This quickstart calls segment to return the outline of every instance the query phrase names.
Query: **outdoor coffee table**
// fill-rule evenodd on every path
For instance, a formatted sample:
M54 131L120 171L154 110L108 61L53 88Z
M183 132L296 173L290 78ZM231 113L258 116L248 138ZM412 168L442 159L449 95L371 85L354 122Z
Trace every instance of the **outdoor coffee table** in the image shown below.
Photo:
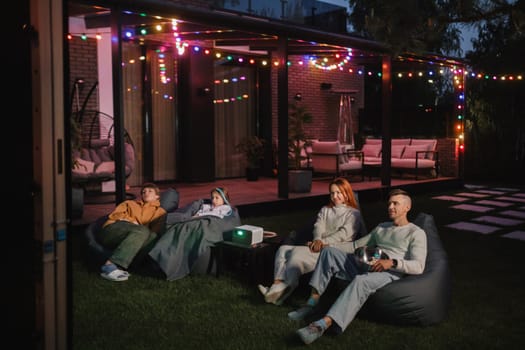
M276 235L272 237L264 238L263 242L252 245L244 245L228 241L217 242L211 249L210 262L208 266L208 273L211 273L212 267L214 262L216 267L215 276L219 278L227 265L236 273L251 283L267 283L273 281L273 264L275 254L282 241L282 237ZM264 231L266 236L268 231Z

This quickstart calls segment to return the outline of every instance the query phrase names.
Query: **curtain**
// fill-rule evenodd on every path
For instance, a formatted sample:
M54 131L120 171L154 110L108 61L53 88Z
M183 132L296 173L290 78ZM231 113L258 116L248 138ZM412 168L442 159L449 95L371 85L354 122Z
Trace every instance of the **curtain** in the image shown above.
M155 49L157 50L149 50L148 55L151 62L151 81L152 123L151 127L152 131L153 147L153 173L154 181L167 180L172 180L176 178L176 102L175 93L176 79L175 75L176 69L176 62L173 51L169 50Z
M133 186L140 185L143 181L143 168L142 164L143 144L142 115L142 110L143 100L142 96L143 84L143 79L141 60L141 50L139 46L132 42L122 42L122 52L123 62L122 66L123 86L123 103L124 127L131 139L133 143L135 151L135 165L131 174L127 180L127 184Z
M221 65L220 61L216 64L214 73L215 77L214 95L215 111L215 178L239 177L245 176L246 162L244 154L236 150L236 145L247 136L256 134L256 124L255 101L256 103L254 76L254 68L246 67L238 67L226 65Z

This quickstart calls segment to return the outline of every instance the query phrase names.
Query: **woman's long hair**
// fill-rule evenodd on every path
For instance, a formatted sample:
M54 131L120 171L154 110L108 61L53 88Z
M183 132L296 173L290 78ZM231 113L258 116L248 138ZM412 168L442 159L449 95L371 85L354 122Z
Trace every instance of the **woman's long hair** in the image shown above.
M345 197L345 204L359 210L359 206L355 197L354 192L349 182L346 178L341 177L337 177L331 181L328 187L330 193L331 185L336 185L341 191ZM330 197L329 207L335 206Z

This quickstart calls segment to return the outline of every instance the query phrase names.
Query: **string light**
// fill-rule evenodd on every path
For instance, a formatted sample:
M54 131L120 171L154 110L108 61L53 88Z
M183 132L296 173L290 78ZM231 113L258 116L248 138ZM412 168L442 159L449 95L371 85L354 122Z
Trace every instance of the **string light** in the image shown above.
M336 69L352 74L362 75L366 73L361 70L356 70L352 67L343 69L344 66L350 63L351 59L351 48L347 56L343 56L339 54L323 56L306 56L306 60L311 66L321 70L330 71ZM511 74L507 73L497 75L493 74L456 69L454 76L454 84L459 84L457 79L461 76L469 79L482 80L489 80L503 82L518 82L523 81L524 74L520 73ZM396 71L392 76L399 79L408 79L434 77L439 76L443 76L453 68L445 66L437 69L430 69L426 71L416 70ZM231 54L227 54L228 61L236 61L241 64L248 63L252 65L258 64L264 67L268 65L268 58L262 58L257 59L244 57L241 55L235 56ZM175 46L179 55L183 55L189 46L189 44L179 37L177 32L173 34L178 36L175 41ZM84 33L67 33L67 39L71 40L75 37L79 37L83 40L88 40L88 35ZM207 55L212 53L211 49L192 46L192 52L197 53L202 52ZM379 71L367 71L366 76L381 78L383 74ZM133 39L135 36L132 30L128 29L124 33L125 39ZM213 50L216 59L220 59L226 54L217 50ZM305 59L299 59L295 63L302 67L305 63ZM97 40L103 40L101 33L95 34ZM177 21L173 20L172 27L175 31L177 27ZM276 60L272 63L276 68L280 63ZM289 66L295 64L291 60L285 63ZM433 79L428 79L428 83L433 83ZM154 27L158 30L158 27Z

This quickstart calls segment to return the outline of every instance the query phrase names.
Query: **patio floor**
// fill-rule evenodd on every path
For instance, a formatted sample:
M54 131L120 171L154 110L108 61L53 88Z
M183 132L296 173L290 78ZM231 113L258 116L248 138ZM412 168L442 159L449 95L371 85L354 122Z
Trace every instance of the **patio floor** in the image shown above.
M248 181L244 178L217 180L213 182L185 183L181 182L171 183L158 183L162 190L171 187L176 188L180 195L179 207L183 206L196 199L209 197L211 189L218 186L228 188L232 204L237 207L241 216L249 216L276 213L292 208L318 208L326 203L328 199L328 184L332 178L313 178L311 191L307 193L290 193L287 199L278 197L278 183L277 178L269 178L263 177L256 181ZM437 178L416 180L412 178L402 179L392 179L390 187L402 187L413 193L423 193L442 189L461 188L462 182L456 178L441 177ZM86 225L111 211L115 207L114 194L100 194L96 196L86 196L82 217L73 220L73 226L79 226ZM382 186L379 179L361 181L350 179L353 189L357 192L360 201L384 199L389 190ZM140 187L132 187L128 193L138 196Z

